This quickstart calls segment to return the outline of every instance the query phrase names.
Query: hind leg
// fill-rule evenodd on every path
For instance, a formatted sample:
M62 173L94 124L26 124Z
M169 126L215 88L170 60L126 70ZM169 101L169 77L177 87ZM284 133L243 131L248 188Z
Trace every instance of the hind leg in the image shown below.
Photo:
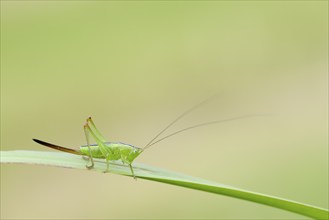
M104 144L105 141L101 141L104 139L102 138L101 138L96 134L94 129L87 123L86 124L86 129L91 136L93 137L96 142L98 146L100 151L101 151L103 158L107 159L106 160L106 165L107 167L105 171L103 172L108 172L109 170L109 162L110 160L109 155L111 154L111 150L107 147Z
M88 165L87 163L86 168L90 169L94 167L94 163L93 158L91 151L89 137L89 131L87 127L89 125L85 124L84 126L84 130L86 138L87 144L89 151L89 156L88 160L89 158L91 162L91 165Z
M86 119L88 125L91 130L93 130L94 135L102 142L106 142L106 139L104 137L97 128L94 123L91 117L88 117L87 120Z

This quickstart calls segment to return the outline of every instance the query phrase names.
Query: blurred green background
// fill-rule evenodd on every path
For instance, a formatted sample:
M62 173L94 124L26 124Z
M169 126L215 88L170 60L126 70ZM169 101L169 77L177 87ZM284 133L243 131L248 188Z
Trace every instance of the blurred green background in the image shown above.
M252 118L194 130L162 142L141 155L136 161L246 189L328 208L328 80L328 1L233 1L199 1L137 1L118 2L114 1L1 1L1 150L49 150L31 141L33 137L70 147L76 147L86 144L82 127L86 117L92 115L97 125L109 140L143 146L171 120L187 108L214 93L220 92L220 98L176 125L171 131L199 122L253 113L269 113L269 117ZM30 218L34 219L163 218L243 218L302 219L299 215L249 202L173 186L115 175L39 166L15 165L1 165L1 219Z

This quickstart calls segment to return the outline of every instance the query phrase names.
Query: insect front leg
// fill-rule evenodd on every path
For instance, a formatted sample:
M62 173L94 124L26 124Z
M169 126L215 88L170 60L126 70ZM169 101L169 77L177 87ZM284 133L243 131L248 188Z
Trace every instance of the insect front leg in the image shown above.
M127 160L127 158L128 157L124 156L124 154L121 154L121 160L123 163L124 164L128 164L129 168L130 168L131 172L132 175L135 180L137 179L134 173L133 168L131 164L131 161Z
M137 179L134 173L133 168L131 164L128 164L130 168L132 175L135 180L137 180Z
M88 165L87 163L86 168L90 169L94 167L94 163L92 154L90 146L89 136L89 132L87 126L89 125L85 124L84 127L85 134L88 148L89 152L89 157L91 161L91 165Z

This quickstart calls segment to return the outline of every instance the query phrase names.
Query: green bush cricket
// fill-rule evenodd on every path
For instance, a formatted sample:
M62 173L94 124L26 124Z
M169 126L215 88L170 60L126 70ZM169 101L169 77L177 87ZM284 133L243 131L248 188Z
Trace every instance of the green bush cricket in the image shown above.
M136 179L132 165L133 162L144 150L161 141L179 133L195 128L208 125L229 121L255 116L258 115L248 115L227 119L208 122L203 123L199 124L179 130L164 137L160 139L156 140L159 136L180 119L195 109L205 104L205 103L210 100L206 100L188 110L178 117L154 137L145 147L141 148L132 145L119 142L107 142L95 125L91 117L88 117L84 126L84 130L86 138L87 144L86 146L82 146L77 150L63 147L42 141L37 139L32 139L36 142L42 145L61 151L74 154L88 157L91 163L90 165L86 164L86 168L90 169L94 167L94 162L93 158L104 159L106 160L107 168L104 172L108 172L109 170L110 161L116 161L121 160L123 164L127 164L131 171L132 176ZM96 142L96 144L90 144L90 134Z
M134 160L144 149L136 147L135 146L119 142L107 142L106 140L99 131L96 127L91 117L88 117L85 126L84 124L84 129L87 142L87 146L81 146L79 150L75 150L51 144L40 140L34 139L33 140L38 143L54 149L62 151L79 155L86 156L90 158L91 164L85 166L89 169L93 168L94 164L93 158L106 159L107 166L106 173L109 169L109 162L112 161L121 160L124 164L128 164L129 167L134 178L135 178L134 172L131 164ZM91 145L89 139L90 133L97 144Z

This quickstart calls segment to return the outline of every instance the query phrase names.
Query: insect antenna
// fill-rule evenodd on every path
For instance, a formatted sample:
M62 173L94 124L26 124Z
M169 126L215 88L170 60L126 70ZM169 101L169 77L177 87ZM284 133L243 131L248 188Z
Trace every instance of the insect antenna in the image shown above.
M82 155L81 154L79 151L72 149L59 146L49 143L36 139L33 139L33 141L35 141L37 143L48 147L54 149L65 152L78 155Z
M245 115L237 117L220 120L213 121L207 122L202 123L191 126L177 131L170 134L150 144L145 147L144 146L144 150L166 139L175 135L183 132L189 130L196 128L205 126L210 125L217 124L225 122L232 121L240 119L248 118L252 117L263 116L262 114L257 114L259 115L254 114L256 115Z
M152 139L148 142L143 149L145 149L154 144L153 142L162 134L173 125L182 118L198 108L204 105L210 101L218 97L218 94L215 94L207 99L195 105L186 111L184 112L180 115L173 121L162 130Z

